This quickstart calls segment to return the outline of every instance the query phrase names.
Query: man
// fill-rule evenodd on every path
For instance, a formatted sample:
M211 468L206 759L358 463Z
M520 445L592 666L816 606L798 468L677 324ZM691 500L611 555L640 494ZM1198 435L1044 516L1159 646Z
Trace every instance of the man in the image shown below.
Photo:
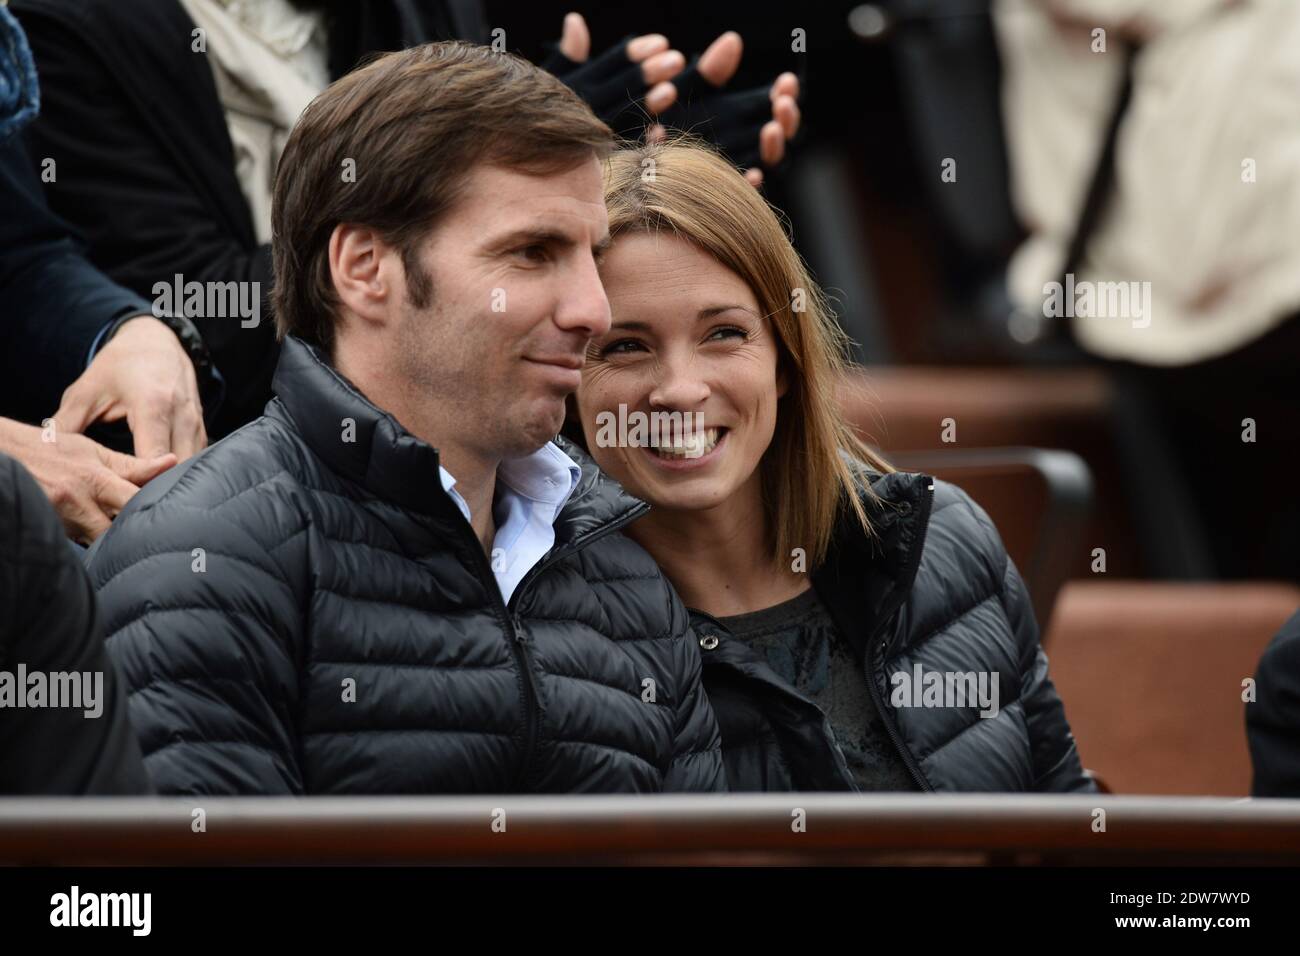
M556 78L511 55L457 42L391 53L334 83L307 108L285 147L273 198L277 326L284 343L266 415L154 482L134 499L90 557L112 653L126 676L147 768L161 792L289 794L716 790L725 787L716 724L701 689L699 659L684 609L647 554L616 531L645 511L582 455L553 445L590 339L609 328L609 308L596 271L596 255L608 239L599 160L612 143L609 130Z

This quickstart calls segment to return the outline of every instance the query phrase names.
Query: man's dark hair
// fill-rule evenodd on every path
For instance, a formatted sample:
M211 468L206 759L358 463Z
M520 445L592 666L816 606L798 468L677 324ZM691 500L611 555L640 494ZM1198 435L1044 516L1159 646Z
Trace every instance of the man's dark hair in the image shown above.
M278 336L292 334L332 353L338 301L330 275L328 249L331 233L340 222L372 226L401 252L410 297L416 308L427 305L432 295L431 280L419 263L418 251L424 238L453 203L473 167L482 162L539 175L570 169L588 157L604 158L613 144L612 133L579 97L552 75L511 54L457 41L428 44L384 55L333 83L310 103L292 131L278 166L272 206L273 252L276 281L273 300Z

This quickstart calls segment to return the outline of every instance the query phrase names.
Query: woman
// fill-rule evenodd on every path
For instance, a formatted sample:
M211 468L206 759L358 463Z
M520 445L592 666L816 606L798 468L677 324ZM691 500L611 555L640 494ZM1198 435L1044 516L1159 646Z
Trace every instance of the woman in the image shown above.
M613 243L600 266L614 321L608 333L593 341L567 427L606 472L653 509L625 531L654 556L692 613L704 663L704 682L719 721L731 790L1088 791L1096 788L1082 768L1062 706L1050 680L1025 588L986 514L958 488L923 476L896 472L857 439L838 411L835 391L845 371L843 337L774 213L739 173L710 151L678 141L615 153L607 168L606 197Z

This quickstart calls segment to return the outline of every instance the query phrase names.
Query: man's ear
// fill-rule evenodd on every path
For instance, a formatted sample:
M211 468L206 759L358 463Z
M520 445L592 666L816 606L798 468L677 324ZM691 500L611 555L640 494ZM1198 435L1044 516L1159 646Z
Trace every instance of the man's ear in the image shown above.
M346 308L365 321L383 323L389 316L393 304L401 301L401 289L395 287L400 281L400 270L394 272L395 261L400 262L395 250L371 227L348 223L341 223L335 226L330 238L328 252L331 277L336 293Z

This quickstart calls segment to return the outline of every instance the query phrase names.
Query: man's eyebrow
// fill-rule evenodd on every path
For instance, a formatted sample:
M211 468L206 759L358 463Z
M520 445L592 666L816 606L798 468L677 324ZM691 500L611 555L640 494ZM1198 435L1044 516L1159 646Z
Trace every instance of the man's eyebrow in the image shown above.
M511 246L526 244L573 244L572 237L545 227L523 227L490 239L488 245L493 248L503 248Z
M489 240L488 247L495 249L504 249L522 245L540 244L545 245L571 246L577 244L572 236L546 227L522 227ZM612 237L608 233L592 246L593 255L598 255L606 251L612 244Z

